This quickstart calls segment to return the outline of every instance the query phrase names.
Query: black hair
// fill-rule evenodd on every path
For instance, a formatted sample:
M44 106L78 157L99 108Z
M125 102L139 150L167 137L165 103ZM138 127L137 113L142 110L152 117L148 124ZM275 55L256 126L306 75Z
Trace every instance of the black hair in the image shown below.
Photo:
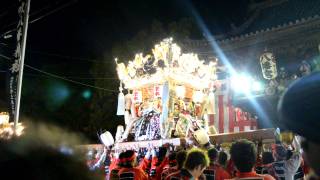
M230 150L231 158L233 161L235 165L240 172L251 172L256 162L257 156L257 154L256 149L254 143L245 139L241 139L233 143Z
M169 159L170 160L176 160L176 152L172 152L171 154L170 152Z
M174 164L172 161L176 160L176 152L172 152L171 154L170 152L169 159L169 164L170 166L174 166L178 163L174 162Z
M284 160L287 158L288 154L288 152L286 148L282 145L276 145L275 149L276 155L276 157L275 157L277 161Z
M274 160L272 152L263 152L262 155L262 164L269 164L274 162Z
M210 148L207 153L209 157L210 161L210 162L214 162L217 158L218 154L218 150L217 152L216 148Z
M226 152L222 151L220 151L218 157L218 163L223 166L225 166L227 162L228 158L228 156Z
M158 159L158 163L157 161L156 166L159 166L162 162L164 158L167 151L167 148L163 147L159 147L158 156L157 154Z
M178 152L176 156L177 163L178 165L178 169L181 169L182 168L187 156L187 152L184 150L182 150Z
M184 166L185 168L189 170L193 170L199 166L202 168L204 168L208 166L209 164L208 156L202 151L198 149L191 149L193 150L189 150Z
M123 159L132 157L135 153L135 151L131 150L127 150L127 151L120 153L119 158L120 161ZM121 162L118 165L121 167L127 168L131 168L135 165L133 165L133 161L123 161L125 162Z

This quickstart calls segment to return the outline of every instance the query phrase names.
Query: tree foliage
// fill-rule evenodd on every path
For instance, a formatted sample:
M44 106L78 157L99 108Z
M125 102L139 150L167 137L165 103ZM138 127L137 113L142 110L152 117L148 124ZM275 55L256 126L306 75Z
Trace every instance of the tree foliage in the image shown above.
M34 121L38 121L42 123L47 123L54 124L73 131L83 133L87 135L88 132L86 127L88 127L89 123L89 109L90 101L83 98L81 92L87 89L80 86L47 76L39 74L34 74L34 76L28 76L30 72L26 72L24 77L23 84L21 102L21 121L28 120ZM54 72L49 68L44 67L42 68L50 72Z
M181 43L184 39L197 38L201 37L201 34L197 27L192 19L188 18L184 18L177 21L171 22L167 24L164 24L157 20L154 20L148 28L141 30L132 38L126 41L117 42L113 45L111 53L113 57L117 57L121 60L125 61L133 58L135 54L140 52L145 53L150 53L154 45L159 42L163 39L168 37L172 37L175 42Z

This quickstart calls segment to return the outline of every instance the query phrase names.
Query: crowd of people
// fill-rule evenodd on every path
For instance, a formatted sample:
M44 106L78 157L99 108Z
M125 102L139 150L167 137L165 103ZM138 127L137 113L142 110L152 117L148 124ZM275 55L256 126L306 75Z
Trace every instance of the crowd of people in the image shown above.
M301 136L294 136L292 144L285 144L279 141L272 145L271 151L262 151L262 143L254 143L244 139L233 142L229 151L221 148L218 146L214 146L209 149L177 147L173 148L164 147L157 149L150 148L147 150L129 150L119 153L107 151L104 152L106 159L110 156L109 160L110 164L105 164L106 179L164 179L168 180L175 179L269 179L285 180L304 179L319 179L320 171L320 157L318 153L320 149L319 117L318 113L320 96L320 73L313 73L302 78L291 85L281 99L279 105L279 117L281 126L282 126ZM99 163L95 163L92 167L100 167ZM304 150L305 157L301 155ZM300 145L302 141L303 150ZM309 164L312 170L310 171Z
M71 141L75 144L80 144L80 140L71 134L67 137L65 132L55 130L55 133L50 133L54 129L46 127L26 130L26 135L8 140L0 140L0 167L1 179L48 179L87 179L154 180L171 180L206 179L210 180L235 179L297 180L304 179L320 179L320 136L319 129L320 73L313 73L302 78L289 87L279 103L279 114L281 125L296 134L292 139L292 143L284 142L279 138L268 148L262 141L254 142L244 139L234 141L229 148L216 144L204 147L198 146L174 146L167 144L157 147L117 150L106 146L102 152L91 151L87 155L87 159L83 159L83 154L72 149L66 142Z
M127 179L142 180L152 179L153 180L206 179L219 180L236 178L245 179L265 179L269 180L276 179L294 180L303 179L309 174L309 168L302 157L300 144L298 137L295 137L291 145L286 145L280 141L273 145L271 151L263 151L262 143L254 143L245 139L239 140L232 143L230 150L224 149L219 146L211 146L206 148L192 147L187 148L183 147L174 147L167 144L159 148L155 148L126 150L120 153L109 150L106 147L103 152L95 156L92 153L88 154L88 165L91 170L104 171L106 179L114 180L119 179L123 180Z

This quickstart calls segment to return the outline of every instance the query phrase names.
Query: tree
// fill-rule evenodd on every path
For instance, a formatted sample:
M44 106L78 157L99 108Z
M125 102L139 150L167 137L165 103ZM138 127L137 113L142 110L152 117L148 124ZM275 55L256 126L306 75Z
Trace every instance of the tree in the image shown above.
M95 90L91 103L90 108L90 117L89 121L88 132L90 132L91 137L96 136L97 131L105 129L115 133L116 126L122 122L121 117L117 117L116 115L117 101L119 82L117 78L116 70L116 66L113 60L108 56L108 61L102 62L98 62L94 63L91 69L91 73L98 79L95 79L94 86L101 87L108 90ZM110 79L102 79L102 77L112 78Z
M201 34L194 21L191 20L193 19L188 18L184 18L177 22L172 22L168 24L168 28L169 32L173 38L177 41L178 41L190 38L197 38L201 36Z
M150 27L139 31L133 38L124 42L118 42L114 43L111 53L113 57L117 57L121 61L126 61L133 58L136 53L150 53L154 45L159 42L163 39L169 37L173 37L174 41L179 43L183 40L193 38L197 38L201 37L201 33L197 27L192 19L188 18L183 18L178 21L171 22L165 25L157 20L153 20Z

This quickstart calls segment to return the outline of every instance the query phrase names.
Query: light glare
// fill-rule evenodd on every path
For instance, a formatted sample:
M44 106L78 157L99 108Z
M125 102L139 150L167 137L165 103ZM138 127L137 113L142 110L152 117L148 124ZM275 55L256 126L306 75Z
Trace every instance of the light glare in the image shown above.
M261 83L257 81L254 81L252 85L252 90L255 91L261 91L263 88Z
M233 77L231 81L232 83L232 87L234 91L238 93L242 93L246 94L250 92L250 90L251 78L248 76L244 74L240 74L242 75L237 75Z
M176 95L181 98L184 98L185 94L186 91L184 86L179 85L177 86L176 87Z

